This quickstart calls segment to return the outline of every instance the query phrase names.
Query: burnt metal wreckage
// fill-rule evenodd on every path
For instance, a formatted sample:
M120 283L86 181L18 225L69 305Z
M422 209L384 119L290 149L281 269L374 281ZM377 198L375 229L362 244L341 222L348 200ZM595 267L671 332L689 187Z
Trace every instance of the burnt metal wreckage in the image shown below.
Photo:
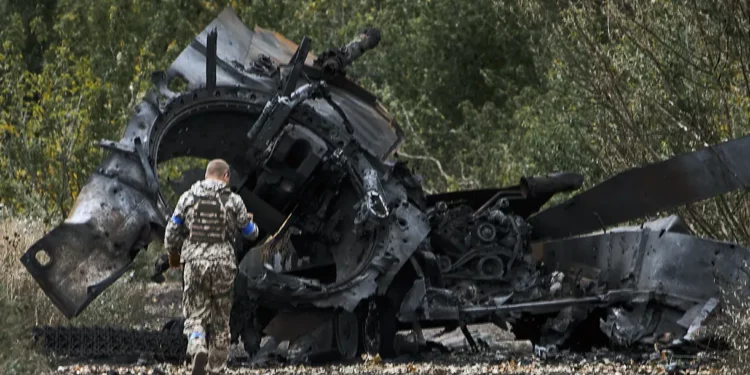
M530 339L541 349L572 347L598 338L611 347L626 348L645 344L688 345L706 316L719 306L720 279L739 284L748 278L743 269L750 253L739 245L695 237L680 218L672 216L633 227L606 228L749 186L750 137L733 140L620 174L547 210L540 210L556 194L580 189L584 177L573 172L521 178L517 186L429 195L397 153L404 134L376 98L347 77L345 68L380 41L379 30L367 29L348 45L311 56L311 40L304 37L298 46L276 33L257 28L251 32L228 7L186 48L166 71L152 74L156 90L144 96L119 141L102 141L100 145L111 151L81 191L68 218L30 247L20 260L60 311L72 319L125 272L138 253L152 241L161 241L171 209L159 187L156 166L175 157L222 158L232 164L232 184L263 231L258 243L236 241L239 269L230 326L234 343L241 340L249 356L264 356L285 340L304 361L319 358L349 359L366 352L386 357L399 355L397 331L411 329L419 344L425 344L422 328L462 329L472 347L477 345L465 325L482 322L511 326L517 338ZM76 329L47 327L36 329L50 350L80 356L111 356L123 345L92 349L87 335L98 335L97 343L115 339L92 328ZM139 340L140 351L160 354L165 360L177 358L184 344L179 319L165 327L162 338ZM193 170L171 185L180 194L202 175ZM172 92L167 84L176 78L187 82L186 92ZM156 282L165 267L157 263ZM272 338L261 348L262 336Z

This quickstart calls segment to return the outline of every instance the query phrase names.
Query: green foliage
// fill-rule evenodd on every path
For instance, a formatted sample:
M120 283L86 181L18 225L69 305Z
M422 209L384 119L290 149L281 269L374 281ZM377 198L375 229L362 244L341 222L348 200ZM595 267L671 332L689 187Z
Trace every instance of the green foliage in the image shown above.
M14 0L3 4L0 34L0 170L0 199L17 212L43 212L52 220L64 219L78 192L103 154L94 144L101 138L117 139L136 103L150 87L149 72L166 68L179 52L224 6L232 6L246 23L279 31L295 42L305 35L312 37L315 52L347 43L363 26L380 27L384 34L380 45L350 68L349 75L378 95L406 131L407 140L400 154L423 172L429 192L513 184L520 176L566 170L585 174L588 187L622 170L747 133L748 115L748 41L744 37L750 28L743 4L730 1L657 2L587 1L570 2L521 0L460 2L445 0L332 0L184 1L105 0L94 2L48 0L34 4ZM750 214L744 196L736 194L681 209L703 233L743 242L750 236L742 224ZM162 186L193 162L176 160L159 167Z
M94 144L101 138L117 138L137 101L150 86L149 72L166 67L197 32L225 6L231 4L248 23L279 30L294 41L307 34L314 39L316 51L348 42L362 26L370 25L382 28L385 37L380 46L353 68L350 74L380 95L406 129L408 139L403 155L423 168L431 190L447 190L516 181L521 168L514 145L513 100L523 87L540 82L533 64L531 42L538 30L516 1L502 6L488 0L475 4L439 0L414 2L326 0L322 1L188 2L175 0L158 2L109 0L94 2L59 0L32 7L23 2L11 3L5 13L10 25L1 31L5 42L0 59L3 80L0 133L4 140L0 160L5 178L0 183L4 203L19 212L33 210L45 212L48 219L64 219L83 183L103 154Z
M515 151L516 124L512 117L516 107L515 99L525 87L539 85L540 79L535 68L533 41L538 38L539 21L527 16L521 2L512 1L501 3L490 1L460 2L445 0L415 1L364 1L329 0L325 1L303 1L294 12L295 17L275 21L273 10L261 15L252 13L262 24L281 30L292 39L297 41L302 34L311 35L318 49L345 44L361 28L368 25L381 28L385 38L378 47L351 68L351 75L379 95L407 133L407 142L401 156L413 159L423 170L431 190L440 191L517 182L521 169ZM257 7L273 9L275 1ZM434 157L441 161L442 165L434 162Z
M101 80L92 73L88 58L74 58L67 44L63 43L49 52L55 56L53 63L45 64L39 73L24 71L17 76L14 86L3 90L3 107L8 109L0 113L0 136L4 137L2 162L5 175L3 179L13 192L26 192L26 194L7 195L17 210L29 204L40 204L47 213L59 213L65 216L85 178L79 166L96 164L97 154L91 143L91 137L102 133L102 129L96 125L96 113L106 99L102 90ZM35 202L32 197L42 195L42 202Z
M159 164L157 172L159 180L160 188L167 202L173 207L177 204L179 197L172 189L169 182L180 178L183 172L193 169L204 169L206 166L207 160L195 157L178 157Z
M153 2L108 0L95 2L61 1L52 2L53 17L49 17L50 5L30 7L20 2L10 4L2 16L7 26L0 30L0 80L0 138L2 142L0 157L2 203L20 213L31 211L45 213L47 220L58 220L65 217L82 185L101 159L103 152L95 145L101 138L117 139L132 112L133 107L150 87L150 72L165 68L181 49L200 29L201 19L188 16L180 1ZM29 63L28 55L34 55L34 64ZM215 13L205 13L205 18L210 19Z
M51 221L65 218L78 192L103 155L95 144L100 138L117 139L132 113L132 109L150 86L150 72L164 69L205 25L229 4L246 23L278 31L294 42L306 35L312 38L315 52L345 44L365 25L382 28L383 41L349 69L348 75L377 94L405 130L407 139L400 154L422 170L429 192L514 184L520 176L568 170L585 174L587 188L623 170L747 134L750 120L750 13L745 3L727 0L660 1L455 0L235 0L209 1L167 0L31 1L7 0L0 7L0 202L19 214L42 213ZM749 243L750 208L744 191L678 209L702 235ZM176 159L159 166L160 183L170 202L177 200L167 183L185 169L199 166L200 160Z
M674 155L742 136L748 132L748 96L750 89L747 76L749 43L746 37L750 27L745 4L731 1L695 1L684 3L664 1L630 3L619 1L580 1L561 11L561 21L554 24L544 42L550 62L547 72L549 91L533 99L523 114L524 125L534 130L532 134L554 134L553 139L543 137L551 152L538 158L543 164L550 165L549 157L560 158L559 162L588 171L589 183L594 183L620 170L666 159ZM747 243L750 237L745 224L750 217L744 191L680 209L702 233L713 237Z

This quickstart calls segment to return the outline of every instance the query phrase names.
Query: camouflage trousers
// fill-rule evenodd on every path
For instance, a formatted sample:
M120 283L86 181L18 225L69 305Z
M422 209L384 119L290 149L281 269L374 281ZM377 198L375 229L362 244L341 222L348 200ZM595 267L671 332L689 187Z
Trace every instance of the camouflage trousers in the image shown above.
M188 338L187 354L192 357L196 352L206 350L208 353L208 361L206 370L210 373L217 373L226 368L229 353L230 341L229 318L232 305L232 289L236 274L236 266L234 262L224 261L219 262L200 260L185 262L183 274L184 283L183 300L183 313L185 317L184 333Z

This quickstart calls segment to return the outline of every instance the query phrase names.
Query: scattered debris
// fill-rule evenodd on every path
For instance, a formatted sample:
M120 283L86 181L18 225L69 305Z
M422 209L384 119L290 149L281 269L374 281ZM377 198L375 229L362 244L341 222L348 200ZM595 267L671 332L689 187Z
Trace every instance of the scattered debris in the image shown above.
M558 205L541 210L554 195L580 189L584 177L573 172L521 178L517 186L426 195L417 177L396 155L404 133L375 97L346 77L345 68L379 43L380 32L368 28L347 45L312 57L310 38L303 37L299 46L268 30L247 28L230 8L222 12L178 57L166 71L152 74L155 90L142 99L119 141L100 142L110 153L84 186L68 219L31 246L20 261L66 317L74 317L126 271L134 256L161 233L172 211L160 192L155 169L160 162L179 156L228 159L233 170L232 188L240 194L264 232L262 243L235 242L239 267L231 322L232 336L257 363L281 356L296 362L351 361L363 353L391 358L403 353L421 353L429 344L421 329L441 326L455 333L442 347L499 350L551 359L566 349L583 349L605 344L618 348L694 345L701 323L715 309L719 288L714 277L719 274L735 284L748 278L741 268L750 257L748 250L737 245L694 237L685 223L673 216L634 227L604 229L678 206L742 188L750 169L743 161L750 158L749 136L622 173ZM472 333L467 324L480 322L512 327L517 341L504 343ZM187 92L171 92L167 83L177 77L187 81ZM73 335L56 335L57 348L66 346ZM160 258L153 280L160 283L165 264ZM176 319L162 334L175 335L181 323ZM144 352L158 352L154 340L142 343ZM77 355L94 355L101 349L91 346ZM188 175L172 186L190 185ZM413 330L412 336L397 335L403 329ZM267 346L260 347L263 336L271 337Z

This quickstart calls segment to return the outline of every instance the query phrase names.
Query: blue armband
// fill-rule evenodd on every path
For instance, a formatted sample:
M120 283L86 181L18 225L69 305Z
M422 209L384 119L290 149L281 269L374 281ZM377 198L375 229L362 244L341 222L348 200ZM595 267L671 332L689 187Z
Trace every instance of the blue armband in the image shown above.
M255 226L253 222L249 222L242 230L242 234L246 236L251 234L254 232L255 228Z
M171 220L172 220L172 222L178 225L182 225L184 221L183 220L183 219L178 216L174 215Z

